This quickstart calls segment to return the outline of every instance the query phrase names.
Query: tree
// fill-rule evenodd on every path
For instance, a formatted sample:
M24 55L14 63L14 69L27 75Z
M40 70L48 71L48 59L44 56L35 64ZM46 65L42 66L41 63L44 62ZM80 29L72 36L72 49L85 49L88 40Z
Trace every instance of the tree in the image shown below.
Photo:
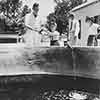
M50 24L51 21L55 21L57 24L57 30L61 33L68 31L68 19L69 11L73 8L83 3L82 1L84 0L54 0L57 4L56 8L55 6L55 11L54 12L49 14L47 18L47 19ZM54 20L51 20L52 19Z
M3 18L5 21L4 20L5 24L4 22L5 30L3 31L17 31L15 30L19 28L18 25L18 20L22 17L24 17L20 15L22 15L22 13L25 15L23 12L26 8L28 9L27 5L25 9L25 6L23 9L22 6L22 1L20 0L1 0L0 3L0 15L1 15L5 16ZM1 19L2 21L2 18Z

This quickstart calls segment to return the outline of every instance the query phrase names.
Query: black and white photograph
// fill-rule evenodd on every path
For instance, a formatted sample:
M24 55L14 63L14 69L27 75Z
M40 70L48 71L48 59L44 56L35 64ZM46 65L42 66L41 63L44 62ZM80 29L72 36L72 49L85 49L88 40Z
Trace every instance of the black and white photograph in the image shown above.
M100 0L0 0L0 100L100 100Z

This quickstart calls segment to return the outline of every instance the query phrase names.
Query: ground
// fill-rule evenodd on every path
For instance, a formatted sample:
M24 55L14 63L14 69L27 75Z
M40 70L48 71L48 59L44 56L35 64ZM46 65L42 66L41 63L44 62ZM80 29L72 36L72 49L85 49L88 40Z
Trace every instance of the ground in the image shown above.
M74 47L73 50L71 48L61 47L41 47L29 48L24 46L26 45L22 44L0 44L0 75L12 75L29 74L60 74L74 76L79 76L83 77L100 79L100 70L99 65L100 67L100 63L99 61L100 57L99 52L100 54L100 49L98 48L77 47Z

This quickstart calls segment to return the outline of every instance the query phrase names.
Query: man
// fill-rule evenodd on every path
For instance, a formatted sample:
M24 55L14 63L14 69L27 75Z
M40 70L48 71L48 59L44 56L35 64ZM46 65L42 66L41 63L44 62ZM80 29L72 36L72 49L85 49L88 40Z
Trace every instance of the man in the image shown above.
M88 26L87 25L88 29L87 36L88 34L87 46L97 46L98 45L97 40L98 31L97 33L98 27L100 27L98 24L94 23L93 24L93 19L89 17L86 17L86 22Z
M31 13L26 15L25 20L25 25L27 29L26 34L24 36L24 40L25 42L28 47L30 46L31 47L41 46L41 35L39 33L40 29L39 16L38 18L39 4L38 3L34 3L32 8L32 12Z
M69 17L69 41L70 45L72 45L73 46L74 44L75 46L78 40L78 36L80 29L79 25L79 21L76 19L75 18L74 14L70 14Z

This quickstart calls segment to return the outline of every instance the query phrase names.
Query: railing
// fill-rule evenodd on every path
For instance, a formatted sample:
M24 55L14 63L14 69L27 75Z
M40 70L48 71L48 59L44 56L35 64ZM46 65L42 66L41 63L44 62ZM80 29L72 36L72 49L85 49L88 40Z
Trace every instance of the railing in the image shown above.
M18 41L18 33L16 32L0 32L0 43L17 43Z

